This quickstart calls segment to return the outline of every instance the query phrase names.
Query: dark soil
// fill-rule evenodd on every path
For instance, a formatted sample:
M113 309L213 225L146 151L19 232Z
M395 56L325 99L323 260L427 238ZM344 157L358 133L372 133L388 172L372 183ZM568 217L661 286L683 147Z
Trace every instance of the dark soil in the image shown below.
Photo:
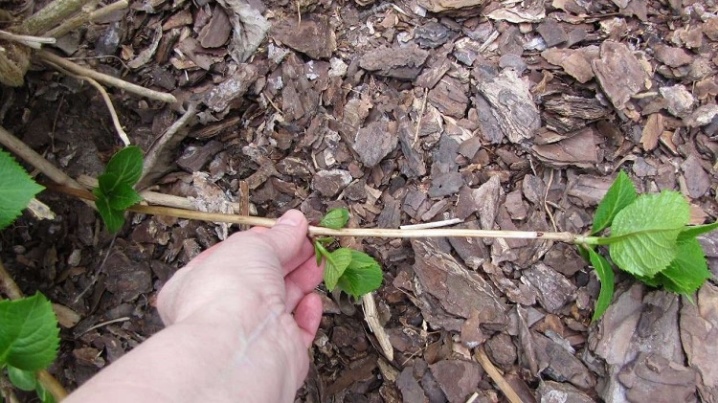
M713 1L580 0L524 1L512 8L500 2L409 0L386 3L316 0L238 3L266 16L272 28L254 52L227 30L232 10L224 3L158 1L131 2L131 8L65 37L58 53L99 71L176 95L178 104L166 105L107 88L130 139L149 153L155 140L194 102L200 112L166 152L170 157L155 167L152 190L189 198L199 210L231 212L248 201L252 214L274 218L295 207L315 222L331 207L346 207L352 212L351 226L388 228L458 218L457 228L587 232L594 210L618 170L625 170L641 192L677 189L692 203L694 223L713 222L718 215L716 170L718 9ZM380 320L395 352L390 360L367 325L361 305L322 290L326 312L312 350L314 364L298 402L449 401L507 401L478 358L482 350L523 402L718 401L715 355L718 342L718 288L711 280L690 300L643 286L619 272L613 305L599 323L590 323L599 285L596 275L571 246L546 241L445 239L407 240L370 238L345 240L378 258L386 273L384 284L374 295ZM176 269L227 235L227 226L165 217L133 215L115 238L107 233L95 211L76 199L47 191L39 196L58 216L53 220L37 220L27 214L0 234L0 258L25 293L42 292L63 308L62 347L51 372L71 390L163 327L153 305L158 291ZM120 144L102 99L92 87L37 63L20 88L0 88L0 124L73 177L98 174ZM712 272L718 274L718 234L702 238Z

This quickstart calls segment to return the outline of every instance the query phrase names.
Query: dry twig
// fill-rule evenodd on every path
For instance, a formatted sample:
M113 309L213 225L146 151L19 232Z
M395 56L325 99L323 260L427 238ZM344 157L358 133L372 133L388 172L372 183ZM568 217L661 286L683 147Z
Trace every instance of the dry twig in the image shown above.
M116 11L124 9L128 7L128 0L121 0L91 12L82 12L58 26L46 32L44 36L55 38L59 38L89 22L95 21L104 17Z
M12 152L42 172L46 176L56 183L78 189L82 189L81 185L50 163L44 158L10 133L2 127L0 127L0 143Z
M154 176L153 170L163 154L168 145L174 142L180 142L186 133L180 138L175 138L179 131L187 125L189 121L195 117L197 110L197 105L191 102L187 107L185 113L168 128L150 147L146 154L141 178L139 182L138 188L142 188L148 186L148 178Z
M486 372L492 379L504 394L510 403L523 403L521 399L510 384L505 379L499 371L488 358L482 345L476 351L475 357Z
M53 63L75 74L85 77L89 77L107 85L110 85L134 94L151 99L167 103L174 103L178 101L173 95L166 93L155 91L93 70L79 65L66 59L49 52L40 49L36 54L41 60Z
M0 39L16 42L35 49L41 49L42 44L53 44L56 42L55 38L47 37L42 37L26 35L22 35L16 34L2 30L0 30Z
M23 21L18 30L31 35L35 35L46 32L70 16L74 14L92 0L54 0L38 11Z
M113 104L108 94L102 85L92 78L80 75L74 74L53 63L49 63L58 70L67 75L77 79L86 81L99 91L109 111L114 127L125 146L129 146L131 143L127 134L124 130L120 122Z
M393 362L394 356L394 351L388 336L384 328L379 320L376 304L373 297L373 293L369 293L362 296L362 305L364 309L365 320L377 339L382 350L388 360Z

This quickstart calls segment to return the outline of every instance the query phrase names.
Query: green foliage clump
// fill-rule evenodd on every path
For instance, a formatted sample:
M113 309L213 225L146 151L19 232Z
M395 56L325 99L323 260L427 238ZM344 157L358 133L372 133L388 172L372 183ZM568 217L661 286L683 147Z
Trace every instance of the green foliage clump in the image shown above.
M382 282L383 274L379 263L372 257L366 253L348 248L339 248L330 252L326 247L336 241L331 237L325 237L315 240L314 244L318 264L325 261L324 278L325 287L331 291L338 286L341 290L354 297L358 298L379 288ZM319 223L320 226L333 229L340 229L346 226L349 219L349 213L347 209L331 209Z
M98 187L93 190L96 200L95 202L99 213L111 234L119 231L124 223L124 213L126 209L140 202L142 198L134 188L135 184L141 179L143 167L143 158L141 150L135 146L128 146L119 151L111 158L103 174L98 177Z
M578 248L596 270L601 284L601 288L592 320L599 319L611 303L614 287L614 274L610 262L594 250L599 245L608 245L610 258L617 267L629 273L650 286L659 287L680 294L690 296L712 275L707 266L704 253L695 236L718 229L718 223L698 226L688 226L690 215L690 206L682 194L672 191L663 191L657 194L638 195L633 184L625 173L621 172L608 191L598 207L592 228L592 236L610 227L610 235L605 237L587 237L585 243Z
M59 344L59 333L58 322L51 305L50 301L38 292L33 296L15 300L0 300L0 371L7 371L8 378L16 388L26 391L36 391L42 402L53 402L52 397L38 381L36 375L37 371L47 368L56 358Z
M31 199L38 193L44 189L41 185L37 184L20 165L13 158L10 154L0 149L0 230L11 224L21 213L27 206Z

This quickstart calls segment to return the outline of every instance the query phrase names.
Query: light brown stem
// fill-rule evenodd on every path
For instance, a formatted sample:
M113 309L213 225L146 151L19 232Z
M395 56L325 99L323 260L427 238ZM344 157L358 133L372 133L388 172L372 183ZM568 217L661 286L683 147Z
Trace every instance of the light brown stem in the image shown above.
M66 19L79 10L91 0L54 0L43 8L23 21L20 27L20 32L32 35L40 34L49 30Z
M527 239L551 240L577 244L585 243L587 237L567 232L508 231L496 230L448 229L419 229L413 230L370 228L347 228L336 230L322 227L310 226L308 232L310 236L361 237L406 238L470 237L483 238ZM163 215L181 218L212 222L222 222L243 225L267 227L271 227L276 223L275 219L251 216L212 213L165 207L136 205L127 210L133 212L154 215ZM48 188L78 197L94 201L94 195L86 190L71 189L61 186L55 186L47 184Z
M33 150L2 127L0 127L0 143L12 152L42 172L46 176L56 183L78 189L82 189L81 185L68 176L49 162L39 154Z
M96 71L79 65L66 59L44 50L40 50L35 53L42 60L53 63L75 74L94 79L101 83L115 87L140 96L168 103L173 103L177 102L176 98L171 94L155 91Z
M56 401L60 401L66 397L67 393L63 386L46 370L42 370L37 373L38 380L42 386L52 394ZM8 297L12 300L23 298L23 293L5 269L1 260L0 262L0 284Z
M20 289L12 278L9 274L5 269L1 260L0 263L0 285L2 289L9 299L13 300L18 299L24 297Z
M518 395L513 388L505 379L489 359L486 354L483 346L480 346L475 354L475 358L504 394L510 403L523 403L522 399Z
M55 377L46 370L42 370L37 373L37 378L41 385L59 402L67 397L68 393L64 387L59 383Z
M128 0L121 0L89 13L83 12L76 16L66 21L59 26L52 29L46 32L44 36L55 38L59 38L89 22L95 21L104 17L116 11L124 9L128 7Z
M188 210L198 210L197 206L193 204L191 200L186 197L171 195L148 190L142 190L139 193L143 200L149 204ZM98 180L87 175L79 175L76 179L85 189L92 189L98 187ZM249 209L249 205L247 205L247 212L243 213L240 206L240 203L230 203L235 214L250 215Z
M26 35L20 35L9 32L0 29L0 39L16 42L35 49L40 49L43 44L53 44L56 42L55 38L43 37L32 36Z
M129 146L131 143L127 134L124 130L121 124L111 99L102 85L92 78L71 73L63 68L53 64L56 69L69 76L79 80L83 80L87 82L100 92L101 96L103 99L109 112L115 129L121 141L123 142L124 146Z

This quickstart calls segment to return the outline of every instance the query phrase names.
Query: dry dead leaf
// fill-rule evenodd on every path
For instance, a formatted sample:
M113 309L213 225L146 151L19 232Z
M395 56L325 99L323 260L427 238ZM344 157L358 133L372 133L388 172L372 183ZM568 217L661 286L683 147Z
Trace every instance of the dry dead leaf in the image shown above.
M664 125L663 116L659 113L654 113L649 116L643 129L641 139L640 141L645 151L649 151L656 148L659 139L664 130Z

